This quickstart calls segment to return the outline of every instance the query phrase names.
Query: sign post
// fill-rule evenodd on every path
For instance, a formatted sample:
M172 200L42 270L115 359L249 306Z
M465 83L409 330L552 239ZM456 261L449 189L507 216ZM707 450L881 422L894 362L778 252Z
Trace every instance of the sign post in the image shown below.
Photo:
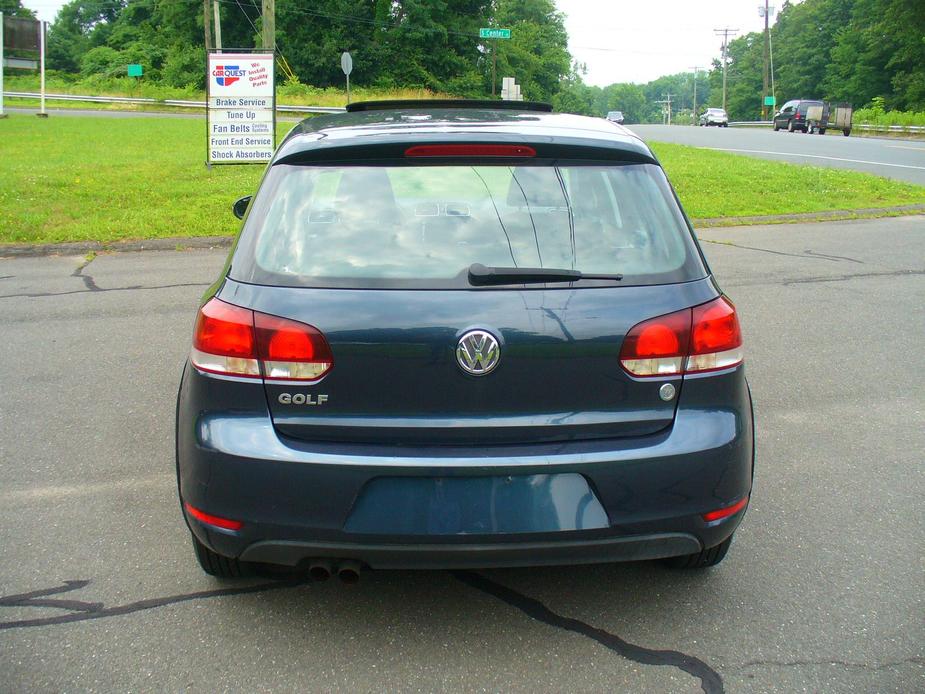
M352 71L353 63L351 54L348 52L343 52L341 56L341 67L346 77L346 81L347 103L350 104L350 82L349 77Z
M3 102L3 79L4 57L4 39L3 32L4 16L2 12L0 12L0 119L8 117L4 114Z
M40 54L40 111L36 114L38 117L47 118L48 116L45 107L45 28L46 22L42 20L39 24Z
M492 97L496 92L496 69L497 47L497 39L511 39L511 30L498 28L480 28L479 35L481 39L492 39Z
M207 62L207 164L267 163L272 156L275 146L275 78L274 73L275 53L271 51L223 53L210 51Z

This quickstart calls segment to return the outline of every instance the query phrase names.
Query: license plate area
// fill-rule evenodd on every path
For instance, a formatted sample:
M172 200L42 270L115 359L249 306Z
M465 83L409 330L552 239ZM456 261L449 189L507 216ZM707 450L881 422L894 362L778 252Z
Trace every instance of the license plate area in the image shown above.
M541 533L608 528L609 524L606 512L583 475L573 473L472 477L383 477L370 480L362 489L343 529L348 533L388 535L470 535Z

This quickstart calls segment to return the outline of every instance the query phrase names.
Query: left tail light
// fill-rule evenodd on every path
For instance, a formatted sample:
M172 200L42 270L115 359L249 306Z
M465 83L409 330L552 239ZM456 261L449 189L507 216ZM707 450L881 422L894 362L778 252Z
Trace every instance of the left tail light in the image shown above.
M213 298L201 308L195 325L191 360L195 367L206 372L247 378L295 381L317 381L333 367L333 356L324 335L311 325L242 308Z
M631 375L639 377L660 377L725 369L738 365L743 361L742 336L734 305L722 296L705 304L651 319L638 324L627 333L620 354L621 365Z

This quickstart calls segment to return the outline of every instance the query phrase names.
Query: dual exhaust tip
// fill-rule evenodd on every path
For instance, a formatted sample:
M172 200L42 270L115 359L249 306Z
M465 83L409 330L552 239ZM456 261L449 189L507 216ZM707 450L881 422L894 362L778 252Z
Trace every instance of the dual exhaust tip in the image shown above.
M334 562L324 559L310 561L308 574L313 581L325 581L335 574L344 584L355 584L359 582L362 567L360 563L354 560L346 560Z

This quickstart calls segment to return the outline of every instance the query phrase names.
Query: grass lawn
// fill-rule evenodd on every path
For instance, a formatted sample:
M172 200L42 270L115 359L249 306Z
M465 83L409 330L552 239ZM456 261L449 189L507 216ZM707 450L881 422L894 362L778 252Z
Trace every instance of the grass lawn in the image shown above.
M819 212L833 210L845 210L925 203L925 187L919 186L859 172L762 160L735 154L666 143L649 143L662 163L688 214L694 220L711 218Z
M203 120L157 118L53 117L46 120L27 115L14 114L0 122L0 243L44 243L87 240L111 240L234 234L238 225L229 208L234 199L254 191L263 169L256 165L205 168L205 125ZM667 144L653 145L691 218L704 218L806 212L925 203L925 188L858 173L750 159L738 155ZM280 137L292 126L279 124Z

